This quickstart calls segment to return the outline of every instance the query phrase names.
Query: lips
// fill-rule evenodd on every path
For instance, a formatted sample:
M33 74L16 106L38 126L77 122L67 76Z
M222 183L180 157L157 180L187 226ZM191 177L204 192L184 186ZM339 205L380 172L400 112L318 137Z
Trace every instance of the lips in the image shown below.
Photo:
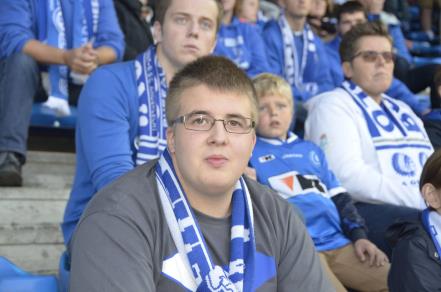
M271 127L276 127L280 126L280 122L278 121L271 121L270 124Z
M225 156L221 155L209 155L205 160L212 166L216 168L222 167L224 165L228 162L228 160Z
M184 45L184 49L193 53L199 53L200 50L198 49L200 48L195 45L189 44L188 45Z

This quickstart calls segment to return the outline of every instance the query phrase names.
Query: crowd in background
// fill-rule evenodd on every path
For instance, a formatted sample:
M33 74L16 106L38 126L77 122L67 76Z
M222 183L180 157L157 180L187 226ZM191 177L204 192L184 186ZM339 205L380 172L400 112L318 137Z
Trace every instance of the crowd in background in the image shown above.
M159 158L168 147L167 128L177 121L169 121L165 103L174 76L194 60L209 54L228 58L253 81L257 95L258 114L255 118L257 143L244 174L275 190L292 204L303 219L320 258L321 264L336 290L381 291L436 291L441 283L441 239L435 230L441 230L440 207L441 197L439 181L441 133L441 1L360 0L356 1L309 0L213 0L221 13L191 10L187 0L177 5L175 0L86 0L82 1L0 0L0 178L0 186L22 186L21 169L26 160L26 146L32 103L37 102L58 116L70 116L72 107L78 107L76 131L76 172L62 227L69 254L77 225L91 198L109 184L138 166ZM203 113L205 120L195 121L215 124L218 120ZM228 133L227 120L222 120Z

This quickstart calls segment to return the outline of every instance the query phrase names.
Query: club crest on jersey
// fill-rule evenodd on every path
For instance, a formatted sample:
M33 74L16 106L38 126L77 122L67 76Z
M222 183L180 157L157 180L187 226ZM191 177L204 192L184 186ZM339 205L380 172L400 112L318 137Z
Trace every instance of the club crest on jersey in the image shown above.
M267 154L269 155L265 155L258 158L259 162L262 163L268 162L274 160L275 158L276 157L272 154Z
M315 151L312 151L309 153L309 157L312 163L316 166L320 166L320 160L316 152Z

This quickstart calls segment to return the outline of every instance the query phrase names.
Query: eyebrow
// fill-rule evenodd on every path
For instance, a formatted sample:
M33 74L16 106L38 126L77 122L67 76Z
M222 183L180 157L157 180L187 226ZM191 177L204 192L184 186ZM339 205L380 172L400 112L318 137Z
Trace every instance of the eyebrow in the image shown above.
M209 115L214 117L214 115L210 112L202 110L196 110L189 113L187 114L196 114ZM244 115L240 114L230 113L232 114L226 114L225 118L247 118Z

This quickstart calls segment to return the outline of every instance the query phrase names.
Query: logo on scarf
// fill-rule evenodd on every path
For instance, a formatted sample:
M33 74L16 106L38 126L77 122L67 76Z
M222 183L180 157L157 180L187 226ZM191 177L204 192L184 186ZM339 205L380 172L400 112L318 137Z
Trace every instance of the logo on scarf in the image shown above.
M215 266L213 270L206 276L206 281L207 285L210 290L208 291L230 292L235 292L236 290L234 285L229 279L225 272L221 267L217 266Z
M416 165L408 155L401 153L394 153L392 157L392 165L394 169L399 175L404 176L411 176L409 177L415 176L416 172Z

